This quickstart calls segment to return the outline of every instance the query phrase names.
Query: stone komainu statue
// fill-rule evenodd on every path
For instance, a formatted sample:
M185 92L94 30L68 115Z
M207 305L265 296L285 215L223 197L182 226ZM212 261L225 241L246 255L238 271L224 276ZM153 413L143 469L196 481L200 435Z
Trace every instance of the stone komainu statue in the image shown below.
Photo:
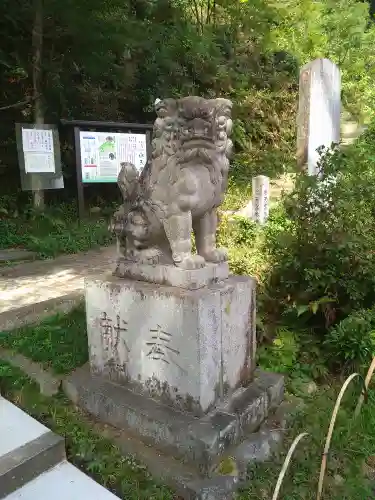
M207 100L200 97L188 97L177 100L169 99L155 102L157 117L155 122L151 157L140 175L131 163L123 164L117 180L125 202L114 216L113 227L119 242L123 259L135 262L153 264L172 264L184 269L195 269L205 266L205 262L218 263L227 260L227 250L216 248L217 209L222 202L226 188L232 144L230 138L232 127L231 112L232 102L222 98ZM197 254L192 254L191 231L194 231Z

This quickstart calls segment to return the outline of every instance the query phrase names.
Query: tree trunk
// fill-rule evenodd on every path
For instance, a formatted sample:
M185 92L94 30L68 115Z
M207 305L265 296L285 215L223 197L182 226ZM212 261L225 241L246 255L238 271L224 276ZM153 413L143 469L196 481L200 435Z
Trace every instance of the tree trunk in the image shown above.
M34 112L34 123L39 125L44 123L44 115L41 86L42 78L42 60L43 38L43 0L34 0L34 15L35 15L32 35L33 57L33 90ZM41 183L38 176L33 176L32 186L33 190L34 208L42 210L44 207L44 193L41 187Z

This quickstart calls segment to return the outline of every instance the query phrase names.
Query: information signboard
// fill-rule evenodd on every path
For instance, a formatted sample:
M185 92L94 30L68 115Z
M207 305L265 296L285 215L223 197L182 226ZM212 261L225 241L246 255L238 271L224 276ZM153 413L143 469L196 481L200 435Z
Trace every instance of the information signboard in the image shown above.
M147 152L146 135L141 133L129 133L86 131L80 130L79 134L81 161L82 183L113 183L117 182L117 178L123 162L131 162L140 172L146 164L147 156Z
M104 183L117 183L118 176L123 162L133 163L140 173L151 156L151 140L153 124L148 124L121 122L111 122L76 120L61 120L61 124L65 126L72 126L74 131L75 156L76 160L77 192L79 214L81 221L85 214L85 190L95 190L95 184Z

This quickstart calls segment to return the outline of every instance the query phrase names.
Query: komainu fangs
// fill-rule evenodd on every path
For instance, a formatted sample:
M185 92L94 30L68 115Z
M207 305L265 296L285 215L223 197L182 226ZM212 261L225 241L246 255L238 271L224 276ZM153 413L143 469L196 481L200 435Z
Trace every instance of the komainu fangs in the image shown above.
M208 100L200 97L187 97L178 100L170 99L156 101L155 105L157 116L152 144L152 155L140 176L132 164L124 163L117 179L125 202L115 214L113 227L119 241L123 258L132 262L173 264L184 269L193 269L203 267L207 261L217 263L227 260L227 254L225 249L216 248L217 209L222 202L227 185L227 180L232 144L230 137L232 126L231 114L232 102L221 98ZM192 231L194 232L197 254L192 253Z

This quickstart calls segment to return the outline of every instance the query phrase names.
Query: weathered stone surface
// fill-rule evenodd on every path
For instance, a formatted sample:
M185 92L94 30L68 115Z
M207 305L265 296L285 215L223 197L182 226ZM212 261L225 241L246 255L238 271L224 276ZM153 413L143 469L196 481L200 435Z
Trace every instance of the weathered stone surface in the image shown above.
M119 246L124 257L130 261L144 263L163 263L172 264L183 269L195 269L204 267L206 262L220 263L227 260L226 250L216 248L217 210L223 200L226 187L232 144L230 137L232 129L231 111L232 103L225 99L206 99L199 97L187 97L179 100L170 99L158 100L155 104L157 118L155 122L152 157L139 177L136 167L131 164L123 164L118 179L118 183L123 196L124 202L115 215L112 227L119 241ZM194 231L197 255L192 254L191 232Z
M129 261L124 259L120 259L114 273L118 277L131 279L169 286L178 287L186 289L198 289L213 283L227 279L229 275L229 267L227 262L216 264L208 264L202 268L190 270L179 268L173 265L163 265L141 264Z
M0 359L1 359L20 369L34 381L39 385L41 394L48 396L52 396L58 393L61 385L61 378L55 376L51 373L41 367L39 363L34 362L22 355L0 347Z
M149 446L133 434L135 433L125 430L119 430L109 425L100 423L96 419L93 423L93 427L96 432L107 438L111 439L125 456L131 455L137 457L139 461L145 465L151 474L173 489L177 498L187 500L198 500L200 494L206 494L209 485L214 492L214 487L220 485L227 483L230 492L237 486L236 478L232 479L229 478L225 479L214 477L212 481L206 481L193 465L197 464L189 464L173 457L169 454L162 452L154 446Z
M246 429L240 427L242 422L247 420L241 418L241 413L256 415L257 421L253 420L253 424L257 429L265 418L264 409L273 408L282 400L283 377L257 371L255 381L247 388L240 388L217 409L199 419L161 404L147 397L134 393L130 384L128 388L91 375L87 365L67 377L63 384L64 391L74 403L95 416L98 428L99 432L112 438L124 453L132 453L148 466L150 471L175 489L176 493L185 500L210 499L233 499L240 480L246 478L247 458L252 459L249 449L241 451L242 443L237 457L236 451L239 441L247 438ZM239 467L238 473L225 476L217 474L217 465L221 457L228 454L235 457ZM261 387L264 393L261 399L266 402L258 413L248 409L257 407L257 401L251 399L252 385L256 386L258 396ZM230 413L227 409L236 409L237 413ZM272 434L271 438L276 442L278 438ZM117 427L118 431L103 423ZM208 474L211 479L203 479ZM254 442L255 434L250 437Z
M259 427L259 423L265 420L268 414L280 404L283 399L284 391L284 379L281 375L256 370L253 382L246 388L242 387L231 397L229 401L220 406L221 410L236 414L239 420L242 436L247 432L253 432Z
M102 424L96 420L92 422L94 430L102 436L111 440L118 448L125 457L134 456L145 466L154 478L157 478L174 490L177 498L181 498L189 500L195 500L196 492L188 485L193 484L201 479L199 472L194 467L182 462L180 458L177 459L170 455L162 452L154 446L147 444L132 432L128 430L119 430L107 424Z
M258 387L262 390L266 390L269 400L269 406L270 410L275 410L279 405L283 399L284 395L284 377L278 374L270 372L265 372L258 368L255 372L255 379L254 381Z
M255 280L248 277L231 277L223 283L214 284L198 290L185 290L175 287L157 286L146 283L109 277L86 280L86 301L87 323L91 369L94 373L122 383L131 382L142 392L181 409L190 411L198 415L210 409L220 397L251 380L254 368L255 338Z
M285 430L290 427L291 424L297 415L304 410L305 405L303 401L296 397L288 395L287 399L281 403L273 414L271 414L264 425L268 428L275 428Z
M192 484L189 486L196 491L195 500L233 500L235 497L235 492L238 486L238 482L237 478L230 476L216 476L218 477L203 480Z
M77 370L63 381L63 388L68 397L77 405L93 415L102 422L110 424L119 429L129 429L143 439L163 451L182 458L186 462L192 463L200 471L204 473L213 469L219 457L230 447L236 445L246 433L246 428L241 428L241 421L247 424L247 420L242 418L242 414L247 415L251 413L253 417L252 424L258 429L266 415L263 410L275 406L279 401L268 399L281 394L264 384L262 400L267 401L261 411L256 411L258 401L251 399L250 390L245 391L249 399L243 397L241 409L233 402L237 409L236 413L225 412L220 408L199 419L191 415L176 410L147 397L133 392L131 384L127 387L115 384L100 377L92 376L87 366ZM232 407L230 400L226 406ZM278 378L274 383L278 384Z
M299 101L299 106L297 122L297 157L300 168L306 165L309 175L316 175L318 171L319 154L316 150L322 146L330 148L332 143L340 143L341 84L341 77L339 68L331 61L327 59L316 59L303 67L300 72Z
M218 454L219 440L219 433L210 422L203 422L189 415L175 410L152 399L135 393L128 388L113 384L98 377L92 377L87 369L81 368L76 371L63 382L63 388L68 397L76 404L97 417L102 421L119 428L132 429L145 440L164 450L173 449L182 459L190 460L200 468L205 469L209 461L209 456Z
M278 429L268 429L259 431L248 436L233 452L233 458L235 459L241 479L246 479L247 469L250 463L259 462L264 462L270 460L274 454L278 452L282 443L283 437L283 432Z

